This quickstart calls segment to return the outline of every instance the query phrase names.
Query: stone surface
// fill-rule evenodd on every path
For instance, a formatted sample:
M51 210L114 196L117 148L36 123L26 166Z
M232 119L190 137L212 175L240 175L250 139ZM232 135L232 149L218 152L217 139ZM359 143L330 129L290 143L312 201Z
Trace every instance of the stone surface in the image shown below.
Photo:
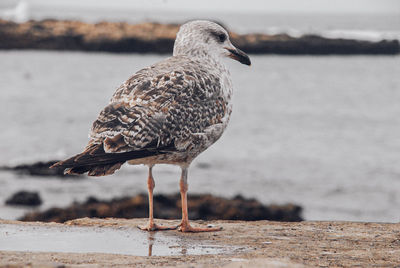
M232 254L166 256L162 257L157 256L145 257L127 255L90 253L76 253L0 251L0 268L10 264L14 267L59 267L63 265L67 267L157 267L165 266L170 267L317 267L398 267L400 263L400 224L345 222L298 222L294 223L259 221L250 222L236 221L211 221L212 225L223 226L223 231L211 233L181 233L177 231L165 231L169 236L189 238L195 240L206 240L219 245L228 245L235 246L241 249ZM85 218L68 222L61 226L87 226L95 228L113 228L127 230L146 223L146 219L134 219L130 220L116 219L91 219ZM0 221L0 224L12 224L55 227L62 224L48 223L29 223L6 221ZM161 220L156 220L165 225L177 224L179 221ZM193 224L199 226L205 223L198 221Z
M42 204L42 201L38 193L36 192L23 191L19 191L7 199L5 203L8 205L14 205L33 206L38 206Z
M143 23L134 25L125 23L118 23L104 22L93 24L76 21L62 21L54 20L32 21L19 24L0 19L0 49L40 49L63 50L98 51L115 52L146 53L156 53L171 54L176 34L179 28L179 24ZM307 54L317 55L338 54L400 54L399 40L384 40L376 42L346 39L330 39L312 35L307 35L295 38L285 34L274 35L258 34L249 34L241 35L231 32L232 43L247 53L254 54L288 54L292 55Z
M15 166L4 166L0 167L0 170L14 171L20 174L41 177L54 176L66 178L84 178L81 176L65 174L64 173L64 169L58 167L49 169L51 168L48 168L55 163L59 161L58 160L54 160L50 161L42 162L41 161L30 164L23 164Z

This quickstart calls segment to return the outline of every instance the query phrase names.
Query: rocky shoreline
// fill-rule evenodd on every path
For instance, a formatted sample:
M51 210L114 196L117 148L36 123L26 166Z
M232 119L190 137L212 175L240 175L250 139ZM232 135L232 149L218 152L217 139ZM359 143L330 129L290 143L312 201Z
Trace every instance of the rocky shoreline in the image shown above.
M13 49L67 50L72 51L94 51L124 53L148 53L171 54L176 33L179 28L179 24L168 24L150 23L134 24L104 22L93 24L76 21L62 21L54 20L32 21L20 24L0 19L0 49L4 50ZM369 55L389 55L400 54L400 45L398 40L384 40L376 42L348 39L331 39L313 35L305 35L297 38L284 34L275 35L259 34L249 34L241 35L231 32L232 42L246 52L252 54L274 54L297 55L329 55L333 54L346 55L364 54Z
M231 199L224 198L206 194L190 194L188 202L190 207L189 214L189 218L193 220L215 220L219 219L228 220L244 220L248 221L263 220L287 221L291 222L304 220L301 215L302 207L294 204L276 205L265 205L254 199L247 199L239 195ZM38 211L32 212L24 216L21 220L26 221L61 222L84 217L90 217L105 218L109 217L120 218L146 218L148 215L148 199L147 194L139 194L132 197L122 197L109 200L99 200L94 197L88 197L86 202L78 203L76 202L65 208L51 208L45 211ZM65 175L62 169L57 168L49 169L51 165L59 161L53 160L51 161L39 162L14 166L6 166L0 167L0 171L2 170L15 172L22 176L32 176L38 179L52 177L56 179L84 179L88 176L81 176ZM175 219L180 218L181 214L180 201L180 193L175 194L165 195L160 194L154 196L154 212L156 218L169 219ZM42 202L39 193L22 190L8 197L6 204L16 206L20 205L27 206L39 206Z
M83 178L83 176L64 174L64 169L57 167L49 169L51 168L49 167L60 160L52 160L50 161L41 161L33 163L27 164L22 164L14 166L0 166L0 171L11 171L21 175L25 175L39 177L37 178L43 177L47 177L52 176L69 179L72 178L72 179L79 178Z
M188 199L189 213L189 219L194 220L243 220L247 221L268 220L294 222L303 220L301 216L302 208L299 206L291 204L281 205L271 205L267 206L254 199L247 199L240 196L229 199L218 197L207 194L190 194ZM79 218L87 217L104 218L109 218L109 217L130 219L135 218L144 218L148 217L148 199L146 194L139 194L133 197L115 198L111 200L99 200L93 197L89 197L86 202L80 203L75 203L66 208L51 208L42 212L33 212L26 215L19 220L26 221L58 222L60 223ZM154 195L154 217L164 219L179 219L181 215L180 196L178 192L177 194L165 195Z

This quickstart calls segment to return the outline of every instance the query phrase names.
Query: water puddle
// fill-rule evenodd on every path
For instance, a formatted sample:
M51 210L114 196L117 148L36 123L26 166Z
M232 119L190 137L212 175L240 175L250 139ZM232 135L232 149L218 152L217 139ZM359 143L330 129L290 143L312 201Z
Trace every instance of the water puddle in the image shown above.
M175 231L157 232L145 232L138 229L128 228L90 227L58 226L38 226L22 225L4 224L0 226L0 251L7 251L51 252L78 253L101 253L122 254L140 256L160 256L183 255L224 254L229 254L234 253L237 248L231 246L221 245L217 245L212 242L194 239L189 236L180 234Z

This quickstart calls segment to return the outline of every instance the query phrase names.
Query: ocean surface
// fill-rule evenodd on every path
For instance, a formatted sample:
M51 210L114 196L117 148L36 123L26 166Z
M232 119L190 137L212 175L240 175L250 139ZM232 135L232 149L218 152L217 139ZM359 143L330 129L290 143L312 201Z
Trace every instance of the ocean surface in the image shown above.
M227 131L218 142L197 158L189 172L189 193L209 193L229 197L239 194L259 199L263 203L282 203L292 202L303 206L305 220L342 220L396 222L400 220L400 56L251 56L253 64L250 68L228 60L234 83L234 111ZM0 51L0 165L12 165L64 158L80 152L87 142L89 128L101 109L105 106L116 88L134 72L165 57L156 55L119 54L37 51ZM294 36L305 34L320 34L324 36L354 38L369 40L400 39L400 14L247 14L171 12L148 10L85 8L50 5L34 5L21 0L15 9L0 10L0 15L12 15L16 20L39 19L75 19L89 22L110 21L122 21L133 23L148 21L178 23L197 18L218 20L234 32L288 33ZM22 176L9 172L0 171L0 218L15 219L30 209L4 206L4 200L19 190L39 191L44 203L39 210L55 206L67 206L76 201L84 201L89 195L104 199L146 192L147 168L142 166L125 166L113 176L75 180L63 180L51 177L45 178ZM178 192L179 168L163 165L155 167L156 193Z
M251 56L253 65L249 67L227 60L234 82L234 110L230 125L220 140L196 159L189 172L189 193L209 193L229 197L239 194L256 198L264 203L282 203L292 202L303 206L305 220L342 220L396 222L400 220L400 56ZM0 51L0 165L11 165L63 158L80 152L88 140L87 135L91 124L117 87L128 77L139 69L162 59L164 56L150 55L37 51ZM146 192L147 167L141 166L124 166L113 176L75 180L63 180L53 177L42 178L18 175L11 172L0 171L0 218L13 219L22 215L29 209L4 206L5 199L19 190L39 191L44 203L39 210L55 206L68 206L74 201L84 201L89 195L104 199ZM161 165L155 168L156 193L173 193L178 191L179 168Z

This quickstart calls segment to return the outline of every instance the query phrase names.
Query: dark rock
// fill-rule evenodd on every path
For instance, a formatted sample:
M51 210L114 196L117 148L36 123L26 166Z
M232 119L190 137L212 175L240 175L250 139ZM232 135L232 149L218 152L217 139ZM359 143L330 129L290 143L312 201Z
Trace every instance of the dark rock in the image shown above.
M188 200L189 212L189 218L193 220L203 219L204 220L246 220L250 221L261 220L288 221L302 221L301 215L302 207L291 204L280 206L276 205L266 206L254 199L248 199L238 196L232 199L221 198L206 194L194 194L189 196ZM52 208L43 212L36 212L25 215L21 220L26 221L64 222L73 219L85 217L90 217L105 218L109 217L122 218L143 218L148 217L148 197L144 194L140 194L131 198L124 198L114 199L110 201L101 201L90 196L86 202L81 204L75 203L69 207L64 209L58 208ZM181 216L181 211L180 194L172 195L154 195L154 215L156 218L169 219L179 219Z
M400 45L398 40L383 40L378 42L374 42L362 40L342 39L332 39L314 35L305 35L298 38L282 35L278 38L272 38L266 39L264 35L251 34L243 36L236 41L239 47L248 53L253 54L277 54L300 55L306 54L311 55L326 55L335 54L344 55L367 54L386 54L388 55L400 53Z
M6 170L18 172L18 173L33 176L55 176L67 178L84 178L81 176L65 174L64 173L64 169L62 168L57 167L53 168L48 168L55 163L59 161L56 160L52 160L54 161L42 162L38 162L31 164L23 164L12 167L8 167L6 166L0 167L0 170Z
M38 193L36 192L21 191L16 193L9 198L4 202L8 205L14 205L33 206L38 206L42 204L42 201Z
M0 20L0 49L39 49L62 50L100 51L115 52L166 53L171 53L176 33L180 26L171 24L166 25L154 23L145 23L136 25L132 25L125 23L113 23L103 22L95 24L85 23L77 21L60 21L54 20L32 21L19 24L7 21Z
M97 51L135 53L154 53L171 54L176 34L179 28L178 24L145 23L133 25L125 23L116 23L104 22L93 24L76 21L62 21L54 20L32 21L19 24L0 19L0 49L39 49ZM294 55L307 54L316 55L339 54L400 54L400 45L398 40L384 40L376 42L346 39L331 39L313 35L306 35L296 38L283 34L276 35L258 34L249 34L241 35L231 32L231 41L246 52L252 54L287 54Z

